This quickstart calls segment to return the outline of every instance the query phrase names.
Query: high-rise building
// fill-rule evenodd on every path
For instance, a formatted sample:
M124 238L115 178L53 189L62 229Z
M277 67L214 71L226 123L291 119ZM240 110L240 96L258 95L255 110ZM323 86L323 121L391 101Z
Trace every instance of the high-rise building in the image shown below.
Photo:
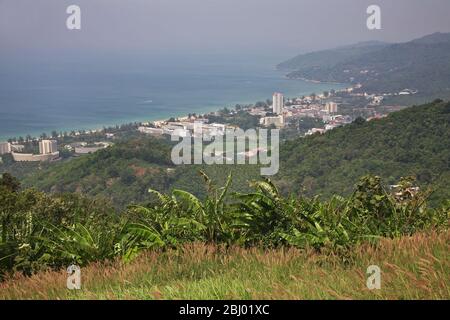
M39 143L39 148L40 154L51 154L57 152L57 141L53 140L41 140Z
M337 113L338 109L337 104L334 102L329 102L327 103L325 108L328 113Z
M11 153L11 144L8 142L0 142L0 155L7 154L7 153Z
M274 93L273 98L273 113L276 114L281 114L283 110L284 106L284 98L282 94L280 93Z

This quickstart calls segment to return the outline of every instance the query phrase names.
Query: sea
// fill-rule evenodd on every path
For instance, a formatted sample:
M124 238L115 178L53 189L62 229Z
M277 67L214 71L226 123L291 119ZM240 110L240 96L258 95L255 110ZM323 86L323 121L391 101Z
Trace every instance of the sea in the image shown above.
M335 84L313 83L300 80L290 80L286 78L286 72L276 70L276 64L284 60L279 56L200 54L144 55L136 56L115 54L117 55L69 56L41 57L22 57L0 60L0 140L27 135L38 136L45 133L96 129L125 123L157 120L186 115L190 113L202 113L214 111L224 107L233 108L237 104L248 104L271 99L273 92L282 92L287 98L322 92L331 89L341 89L346 85Z

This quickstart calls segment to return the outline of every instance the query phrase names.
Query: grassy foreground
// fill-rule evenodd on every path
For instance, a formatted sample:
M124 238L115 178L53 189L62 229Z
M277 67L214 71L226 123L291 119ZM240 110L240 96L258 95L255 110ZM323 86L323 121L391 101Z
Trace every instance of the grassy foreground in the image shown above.
M145 252L130 263L125 264L119 261L108 263L94 263L82 269L82 291L69 291L66 287L66 275L65 270L42 272L30 277L19 275L10 278L0 284L0 299L450 299L450 231L438 234L433 232L393 240L383 239L376 246L366 245L356 247L346 263L336 256L315 253L311 251L291 248L270 250L234 248L229 249L198 243L184 246L177 250L162 252ZM366 286L366 270L369 265L378 265L382 271L381 281L383 286L380 290L369 291Z

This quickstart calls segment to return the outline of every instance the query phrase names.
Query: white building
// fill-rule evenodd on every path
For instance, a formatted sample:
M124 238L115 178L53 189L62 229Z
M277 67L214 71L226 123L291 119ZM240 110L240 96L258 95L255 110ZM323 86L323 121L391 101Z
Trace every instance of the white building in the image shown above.
M276 114L281 114L283 110L284 106L284 98L282 94L280 93L274 93L273 98L273 113Z
M52 154L56 152L57 152L57 141L53 140L41 140L39 143L39 148L40 154Z
M338 108L336 103L334 102L328 102L325 107L325 110L329 113L336 113L338 112Z
M138 128L138 131L145 134L156 135L162 135L164 134L164 130L160 128L156 128L146 127L143 126Z
M318 133L321 134L325 133L326 130L322 128L313 128L311 129L304 135L308 136L313 135Z
M342 125L337 123L333 123L331 124L326 124L325 127L325 131L333 130L334 129L341 126Z
M260 119L260 124L267 127L274 125L278 128L284 127L284 118L281 114L280 116L272 117L264 117Z
M372 99L371 105L377 106L381 104L383 102L384 98L383 96L374 96Z
M19 162L40 162L56 160L59 156L59 152L56 152L48 154L37 154L39 155L33 154L29 154L12 152L11 154L12 154L14 161Z
M109 143L105 142L98 142L94 143L90 146L85 145L81 144L75 144L72 146L74 149L75 153L81 155L94 153L100 150L108 148L110 145Z
M7 154L7 153L11 153L11 144L8 142L0 142L0 155Z

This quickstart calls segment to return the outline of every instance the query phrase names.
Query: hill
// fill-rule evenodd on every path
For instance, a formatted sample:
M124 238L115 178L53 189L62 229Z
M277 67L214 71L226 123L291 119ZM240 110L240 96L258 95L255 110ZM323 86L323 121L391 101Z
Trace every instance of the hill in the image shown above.
M170 145L167 141L134 136L117 142L114 146L83 157L66 160L44 167L22 178L24 187L34 187L45 192L60 193L74 192L88 196L106 198L118 206L123 206L136 202L144 202L148 197L147 190L149 186L164 190L172 183L171 176L166 169L172 166L170 159Z
M314 65L309 63L315 59L322 62L323 52L313 53L296 58L294 64L288 62L280 65L289 65L296 66L296 70L287 75L291 78L304 78L322 81L349 83L361 83L364 91L375 93L394 93L407 89L418 90L420 95L428 97L435 97L439 94L442 98L450 96L450 33L436 33L409 42L382 46L375 46L376 50L367 50L363 53L359 48L353 49L349 48L347 54L351 58L345 60L340 58ZM331 53L339 54L334 50L328 52Z
M309 138L289 141L281 147L281 171L277 181L287 190L296 190L311 195L320 193L328 197L334 194L348 194L352 191L352 187L359 177L369 173L383 177L388 183L392 184L401 177L414 176L422 186L433 185L436 193L431 197L436 201L450 198L450 189L447 184L450 179L450 103L438 101L425 105L412 107L401 111L390 114L387 118L366 122L362 119L350 125L330 131L322 135L315 135Z
M225 181L229 173L234 172L234 191L248 191L248 180L259 178L259 168L255 166L226 166L227 171L221 166L192 165L174 166L170 159L171 147L175 144L168 139L135 134L130 137L116 141L114 146L92 154L51 164L45 164L40 167L34 166L25 166L21 163L0 165L0 172L6 171L20 178L24 187L32 187L42 191L59 194L64 193L76 193L91 197L97 197L111 201L115 206L121 208L134 203L142 203L149 200L148 188L152 188L164 192L168 192L175 188L181 188L202 197L207 193L198 171L202 170L219 181Z
M369 42L363 42L333 49L323 50L299 55L293 58L281 63L276 67L280 70L286 70L291 71L305 68L326 67L331 67L343 62L345 62L358 57L364 54L378 50L387 46L389 44L375 41L371 41Z

